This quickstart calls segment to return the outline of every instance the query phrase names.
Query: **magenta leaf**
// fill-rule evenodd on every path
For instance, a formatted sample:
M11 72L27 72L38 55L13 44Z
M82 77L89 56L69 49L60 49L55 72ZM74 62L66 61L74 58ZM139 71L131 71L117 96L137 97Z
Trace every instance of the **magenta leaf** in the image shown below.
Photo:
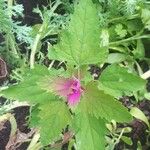
M69 106L73 106L77 104L78 104L78 103L80 100L81 95L83 91L83 90L80 83L79 79L78 79L74 77L69 79L70 78L59 77L57 78L55 78L52 83L52 88L54 92L58 95L62 97L65 97L67 99Z

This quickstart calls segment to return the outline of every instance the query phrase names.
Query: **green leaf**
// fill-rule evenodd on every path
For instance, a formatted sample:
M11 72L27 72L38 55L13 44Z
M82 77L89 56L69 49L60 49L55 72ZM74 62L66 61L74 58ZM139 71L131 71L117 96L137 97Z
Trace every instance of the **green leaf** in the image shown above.
M136 107L132 107L130 111L131 115L136 118L141 120L146 123L149 128L150 126L149 121L148 120L144 113L139 109Z
M1 27L0 25L0 30L1 34L3 32L9 32L10 31L12 27L12 23L10 19L9 20L8 10L7 6L4 1L0 1L0 15L1 13L0 17L0 21Z
M30 115L28 119L29 127L32 128L38 127L40 118L39 119L39 114L40 110L38 106L39 105L34 105L36 106L33 106L29 109L32 109L30 111Z
M100 36L100 46L103 47L107 47L109 44L109 33L108 29L102 29Z
M146 83L147 82L138 76L132 73L131 73L126 69L122 67L116 65L112 65L108 67L102 72L100 79L101 85L102 83L101 88L102 86L104 91L105 89L105 92L113 95L114 96L122 96L124 94L129 94L133 92L135 92L144 88Z
M11 99L23 101L28 101L32 103L46 103L44 102L49 101L50 96L51 98L51 93L49 93L45 90L44 90L38 85L38 81L39 82L45 78L45 76L50 76L50 74L47 68L42 66L38 66L34 69L30 70L26 69L23 76L23 80L22 82L15 85L11 86L7 89L3 91L1 91L1 94L5 97L9 99Z
M122 136L121 139L122 140L129 145L132 145L133 144L131 138L130 137Z
M122 62L126 60L126 55L121 53L110 53L108 56L107 60L106 61L106 62L111 64L115 63L119 63Z
M40 119L39 124L41 137L41 141L43 145L47 145L52 142L56 140L60 137L61 133L66 126L70 123L71 119L71 115L66 104L61 101L57 100L59 101L53 101L49 103L46 103L40 106L40 110L41 110L39 114Z
M17 85L12 86L5 90L1 92L3 96L9 99L14 100L25 101L29 101L31 103L40 103L40 102L42 103L47 101L48 99L49 101L50 93L48 93L44 90L43 90L39 87L38 87L36 83L34 84L31 83L31 85L25 82L24 82L22 83L21 83Z
M85 91L83 98L80 103L79 106L83 111L83 113L89 114L96 117L97 118L102 117L100 118L104 118L109 121L114 120L118 122L125 122L130 121L132 117L131 116L125 107L123 107L121 103L115 100L115 98L109 95L104 93L103 91L98 89L97 84L98 83L90 83L86 86Z
M147 91L144 95L144 97L148 100L150 100L150 93L148 92Z
M51 95L52 94L48 93L44 90L43 90L36 85L38 84L30 85L28 84L24 82L25 83L21 83L17 85L9 87L9 88L1 92L3 96L9 99L14 100L24 101L28 101L32 103L43 103L49 100L49 98Z
M34 69L30 69L28 68L24 69L23 78L25 79L29 79L31 76L33 79L33 75L34 73L34 77L41 77L45 75L50 75L51 72L47 69L47 67L40 65L35 65L35 68Z
M149 31L150 29L150 10L146 9L142 9L142 11L141 15L142 21L145 26L145 29L146 27Z
M115 30L115 31L117 34L118 35L122 38L126 36L127 34L127 30L123 29L123 25L121 24L117 24Z
M62 129L65 128L71 119L71 115L65 103L61 100L59 101L58 97L57 97L51 93L46 91L46 89L42 89L41 85L42 81L47 82L44 79L48 76L50 77L55 75L55 76L59 74L60 72L52 69L50 73L47 68L42 66L36 66L35 69L29 70L28 69L24 71L23 77L23 81L1 92L3 96L7 97L7 98L19 100L24 101L28 101L38 105L35 105L30 117L29 120L31 126L35 126L40 128L41 138L43 145L46 145L55 140L58 138L61 133Z
M143 40L137 40L137 45L136 49L133 50L133 52L135 59L140 59L140 60L144 58L145 56L145 50L144 45L142 41Z
M96 8L95 4L93 4L92 0L79 0L81 1L77 4L76 4L74 9L74 13L71 17L71 20L69 24L68 29L69 30L65 31L61 34L60 41L54 48L49 51L49 58L56 59L69 62L69 63L77 65L92 64L100 62L100 63L104 62L104 61L107 56L107 48L102 47L101 49L100 46L100 36L99 21L98 12Z
M77 131L76 132L76 136L75 134L76 140L76 149L79 150L104 150L105 148L105 137L106 131L105 122L101 119L100 118L98 119L89 115L90 114L83 113L79 113L74 120L76 125L75 126Z

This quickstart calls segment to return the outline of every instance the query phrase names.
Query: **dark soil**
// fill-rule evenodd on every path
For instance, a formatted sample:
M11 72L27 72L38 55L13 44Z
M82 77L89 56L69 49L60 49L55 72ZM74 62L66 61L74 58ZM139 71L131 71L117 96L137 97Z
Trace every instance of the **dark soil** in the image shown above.
M5 127L0 131L0 150L5 150L5 146L6 146L9 140L9 136L11 131L11 126L9 121L6 121L3 126Z
M30 130L27 125L27 118L29 115L29 107L17 107L19 108L15 108L12 112L12 114L14 114L17 124L17 128L23 133L29 133L30 131ZM5 148L8 142L10 137L9 138L11 130L11 125L9 121L6 121L3 126L5 127L1 130L0 131L0 150L5 150ZM27 149L28 143L23 143L22 145L17 148L17 150L25 150Z
M25 133L29 133L30 132L30 128L29 130L27 123L27 118L29 115L29 107L25 106L23 107L18 107L14 109L13 113L16 119L18 128L21 132Z

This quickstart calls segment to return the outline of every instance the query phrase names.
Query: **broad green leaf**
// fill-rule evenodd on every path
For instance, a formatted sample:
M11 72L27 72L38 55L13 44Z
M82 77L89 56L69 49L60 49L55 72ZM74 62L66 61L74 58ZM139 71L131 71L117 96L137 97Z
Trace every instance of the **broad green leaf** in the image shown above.
M43 103L50 100L51 94L49 93L45 90L41 89L41 88L38 84L44 77L49 75L50 77L50 74L46 67L41 66L37 66L35 69L31 70L25 70L23 77L23 81L22 82L15 85L11 86L7 89L3 91L1 91L2 96L6 97L7 98L17 100L24 101L28 101L32 103Z
M46 89L42 89L41 85L40 85L42 81L46 82L43 78L45 79L48 76L57 75L61 72L56 72L55 70L50 72L46 68L41 66L38 66L34 68L36 69L29 70L25 70L22 82L7 89L1 92L3 96L7 97L8 98L17 100L26 101L25 100L30 102L36 104L35 108L31 114L31 118L29 119L31 127L33 125L40 128L41 134L41 140L44 146L48 144L57 138L58 138L61 133L62 129L68 124L71 118L70 112L69 111L66 105L63 101L59 101L57 97L51 93L46 91Z
M57 59L62 61L66 61L72 64L79 65L88 64L92 64L100 62L101 63L104 61L107 55L107 48L104 47L100 48L100 36L99 21L98 12L96 7L95 4L93 4L92 0L80 0L78 4L76 4L74 10L74 14L71 16L71 20L68 27L67 31L65 31L61 34L60 41L54 48L49 51L49 57L53 59Z
M51 72L47 69L47 67L40 65L35 65L35 67L36 68L32 69L27 68L29 69L24 69L23 78L24 79L28 79L32 77L32 79L35 77L37 77L37 78L40 77L47 75L50 75ZM34 79L37 80L36 78Z
M139 109L136 107L132 107L134 108L131 108L130 112L132 116L136 118L141 120L146 123L149 128L150 126L149 121L148 120L144 113Z
M105 86L100 82L98 87L100 88L98 89L101 89L106 93L117 98L118 98L123 95L122 94L120 91L114 90ZM128 94L129 94L129 93L128 92Z
M39 114L40 119L39 124L41 137L41 141L43 145L47 145L53 141L57 140L60 137L61 133L66 126L68 125L71 120L71 115L68 108L66 104L61 101L57 100L59 101L53 101L49 103L46 103L40 106L40 110L41 110Z
M110 53L108 56L107 60L106 61L106 62L111 64L115 63L119 63L122 62L126 60L126 55L121 53Z
M108 67L102 72L100 79L100 84L103 84L100 86L104 88L102 89L106 91L105 92L113 95L114 96L122 96L122 95L127 93L128 94L135 92L139 90L143 89L146 83L147 82L138 76L132 73L131 73L126 69L122 67L116 65L112 65Z
M39 115L40 110L38 106L40 105L36 105L34 106L33 106L29 109L32 109L30 111L30 115L28 121L30 129L31 128L33 128L34 126L34 128L37 127L38 127L40 118Z
M41 89L41 88L38 87L36 83L34 84L31 83L31 85L24 82L17 85L13 86L12 86L5 90L1 92L3 96L9 99L14 100L24 101L28 101L32 103L43 103L49 100L49 97L51 97L51 94L46 92L46 91Z
M80 113L76 116L75 121L75 126L77 130L75 135L76 139L76 149L79 150L104 150L105 148L105 137L106 131L105 122L101 119L100 118L98 119L88 114L84 113Z
M100 46L103 47L107 47L109 44L109 33L108 29L103 29L101 30L100 39Z
M100 118L104 118L109 121L114 120L118 122L125 122L130 121L132 117L125 107L113 97L107 94L106 94L101 90L99 90L96 83L90 83L86 86L84 95L79 105L79 108L83 110L84 113L89 114L96 117L97 118L102 117Z

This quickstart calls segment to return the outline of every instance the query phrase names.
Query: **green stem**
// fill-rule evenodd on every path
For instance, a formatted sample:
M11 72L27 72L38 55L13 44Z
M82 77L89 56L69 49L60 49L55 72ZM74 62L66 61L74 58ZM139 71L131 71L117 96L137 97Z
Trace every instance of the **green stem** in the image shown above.
M140 76L144 73L143 72L140 66L137 61L135 61L136 66L137 66L138 73Z
M116 45L130 41L141 39L143 39L150 38L150 34L146 34L148 35L144 35L138 36L136 35L132 37L118 41L108 43L110 44L108 45Z
M30 60L30 68L33 69L34 68L35 56L38 46L39 43L42 37L42 35L44 28L49 24L44 21L46 20L43 20L43 23L40 29L38 34L37 34L32 47L31 49ZM56 9L61 3L60 0L58 0L55 4L51 9L51 11L49 15L49 16L53 16L52 15Z
M15 117L12 115L11 115L9 120L11 125L11 129L10 138L14 136L16 134L17 128L17 123Z
M32 47L31 49L30 60L30 68L33 69L34 67L35 57L36 51L38 47L38 45L41 39L43 30L44 29L44 25L43 23L40 29L38 34L37 34Z
M9 31L6 35L6 45L8 52L10 47L10 49L11 49L16 58L19 58L18 51L17 53L17 48L14 35L12 32L13 31ZM12 19L12 11L13 1L15 0L7 0L8 14L11 21Z
M150 70L149 70L140 76L142 77L140 78L146 79L150 78Z
M110 46L109 45L109 49L115 50L121 52L122 53L126 53L125 49L121 48L123 47Z
M12 15L12 12L13 0L8 0L7 3L8 8L9 12L9 16L11 19Z
M150 4L150 2L143 2L146 4Z
M119 17L111 19L108 23L110 24L110 23L120 20L124 20L125 19L129 20L134 19L140 16L138 15L140 14L136 14L134 15L127 17L129 18L123 17Z
M114 146L119 143L120 140L124 132L125 128L123 128L119 136L114 144Z
M11 37L9 37L9 43L10 41L9 46L11 49L16 58L20 58L19 57L17 50L17 47L18 49L16 42L15 43L15 38L13 34L12 33L12 37L11 35L7 35Z
M31 150L40 149L41 147L41 143L38 142L40 138L40 135L37 131L37 134L36 132L32 139L29 146L28 146L27 150Z

